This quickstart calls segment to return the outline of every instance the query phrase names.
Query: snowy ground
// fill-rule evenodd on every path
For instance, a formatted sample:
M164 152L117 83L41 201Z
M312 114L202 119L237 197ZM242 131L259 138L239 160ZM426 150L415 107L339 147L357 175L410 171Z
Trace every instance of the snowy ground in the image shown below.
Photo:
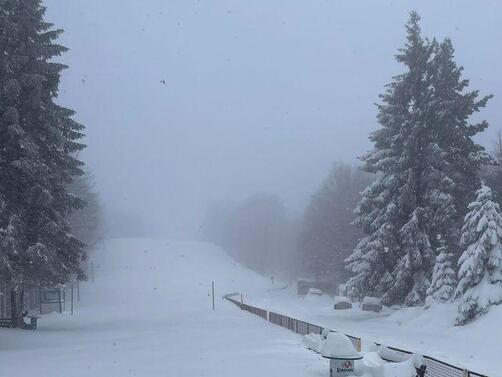
M311 297L299 300L292 289L270 291L279 286L238 265L217 248L207 244L195 243L129 239L108 241L93 257L96 265L95 282L82 284L80 302L73 317L68 314L54 314L42 317L38 331L0 329L0 375L55 377L78 376L110 377L117 376L303 376L327 376L328 362L303 348L299 336L245 312L222 300L223 294L235 291L244 292L245 302L362 337L363 341L376 340L389 345L423 353L492 376L502 376L502 367L499 360L502 347L502 306L492 309L488 315L473 324L454 328L455 307L450 305L433 308L427 311L418 308L396 311L388 310L379 314L363 312L357 308L345 311L333 311L330 297ZM216 282L216 312L211 310L210 288L212 279Z
M81 288L81 300L73 317L67 314L54 314L42 317L38 331L0 329L0 368L2 376L78 377L83 376L105 377L122 376L254 376L325 376L328 370L327 361L302 348L300 337L237 308L220 298L222 294L243 289L257 296L268 288L270 283L234 263L219 250L206 244L145 240L112 240L93 256L96 264L95 281L83 284ZM210 286L213 279L216 283L216 311L211 311Z
M257 295L250 292L245 294L245 302L320 325L345 332L363 338L363 342L374 340L388 345L422 353L480 373L485 373L491 376L502 376L502 366L500 359L502 352L502 305L494 308L484 317L469 325L461 327L452 326L457 312L454 304L437 306L427 310L420 308L411 308L395 311L388 309L381 313L370 313L360 310L357 306L350 310L334 311L333 306L334 300L326 296L316 297L298 298L292 289L277 291L261 292Z

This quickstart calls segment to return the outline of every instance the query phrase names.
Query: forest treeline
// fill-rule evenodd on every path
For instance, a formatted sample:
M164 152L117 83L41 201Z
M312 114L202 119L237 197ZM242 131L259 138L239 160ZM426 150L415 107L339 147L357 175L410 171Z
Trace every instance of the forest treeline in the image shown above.
M221 245L244 264L262 273L271 274L275 269L295 271L295 277L304 276L337 284L347 282L348 294L354 297L377 296L385 305L426 306L453 301L458 302L457 324L464 324L487 312L491 306L502 303L502 218L500 207L502 200L502 157L501 138L495 141L495 151L490 153L474 139L490 125L485 121L472 121L482 118L482 111L492 97L470 88L469 80L463 77L463 68L456 62L453 44L448 37L441 41L424 37L419 25L420 17L413 11L406 26L406 42L394 57L404 68L386 87L378 102L377 128L369 137L374 149L361 157L361 166L357 168L341 163L335 164L317 192L312 197L300 221L289 218L277 197L257 196L230 210L215 209L209 214L207 223L219 226L207 229L208 238Z
M56 102L62 71L68 67L56 61L67 49L56 42L62 31L44 20L45 8L40 0L3 1L0 10L0 232L0 281L8 291L0 292L9 297L10 317L14 326L23 326L24 296L25 289L61 286L74 279L85 279L82 263L85 258L87 248L98 240L103 228L102 208L90 175L78 155L83 149L84 126L74 120L74 111L61 106Z

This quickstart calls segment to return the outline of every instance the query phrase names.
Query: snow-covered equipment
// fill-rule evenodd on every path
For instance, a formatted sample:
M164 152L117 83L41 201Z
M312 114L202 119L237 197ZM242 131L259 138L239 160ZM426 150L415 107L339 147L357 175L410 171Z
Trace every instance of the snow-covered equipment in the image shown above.
M324 342L324 338L321 335L312 333L308 334L303 337L303 343L306 349L311 350L317 353L321 353L321 348Z
M382 310L382 306L379 298L366 296L363 300L362 305L362 310L364 311L368 311L379 312Z
M352 304L349 298L341 296L335 296L334 303L334 309L337 310L341 310L350 309L352 308Z
M362 354L357 351L349 338L342 333L330 332L326 340L322 345L321 352L321 356L330 360L330 377L337 377L354 375L355 369L355 362L362 359Z
M314 288L309 288L307 295L310 296L322 296L323 294L323 293L320 289Z
M413 354L409 354L392 349L383 345L378 348L378 355L382 360L393 363L397 364L391 367L387 366L385 369L392 369L396 375L401 375L405 376L407 370L410 377L425 377L426 366L425 361L422 355L414 353Z

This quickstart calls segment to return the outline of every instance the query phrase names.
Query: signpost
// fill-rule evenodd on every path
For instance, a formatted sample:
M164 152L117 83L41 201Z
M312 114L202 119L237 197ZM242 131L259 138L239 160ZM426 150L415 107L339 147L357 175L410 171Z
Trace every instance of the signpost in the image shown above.
M64 296L62 295L61 288L42 288L40 291L40 313L43 314L53 312L57 312L62 313L62 304L64 301Z

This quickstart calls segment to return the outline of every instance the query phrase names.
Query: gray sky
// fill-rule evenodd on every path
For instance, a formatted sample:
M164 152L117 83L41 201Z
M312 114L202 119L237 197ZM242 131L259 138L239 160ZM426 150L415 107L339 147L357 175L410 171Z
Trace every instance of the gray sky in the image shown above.
M472 87L496 95L482 115L492 126L479 140L489 147L502 119L502 21L502 1L421 1L249 0L243 1L180 0L46 0L48 19L66 31L60 42L71 49L62 59L71 68L64 73L59 101L78 112L76 118L87 126L87 148L83 157L94 172L99 190L110 213L129 213L139 217L154 233L166 235L198 228L203 210L210 201L222 199L238 200L259 190L279 194L290 209L300 211L335 159L351 162L370 148L367 135L377 127L374 104L386 83L403 69L392 60L395 52L404 42L404 26L409 10L417 9L421 15L424 35L440 37L451 36L457 52L457 61L464 66Z

